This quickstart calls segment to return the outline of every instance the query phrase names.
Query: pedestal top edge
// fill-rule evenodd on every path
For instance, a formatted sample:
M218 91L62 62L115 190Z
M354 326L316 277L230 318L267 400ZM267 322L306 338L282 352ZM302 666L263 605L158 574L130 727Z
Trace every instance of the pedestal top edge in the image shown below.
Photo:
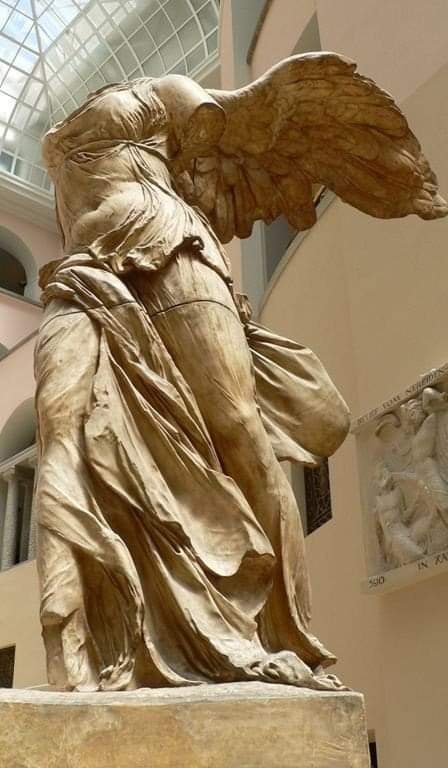
M263 701L281 699L297 700L314 699L342 699L363 702L363 697L361 693L350 691L316 691L292 686L253 682L209 685L187 686L179 688L143 689L132 691L106 692L63 692L26 689L0 689L0 704L60 705L71 706L85 705L96 706L108 705L123 706L155 706L198 703L219 703L227 701Z

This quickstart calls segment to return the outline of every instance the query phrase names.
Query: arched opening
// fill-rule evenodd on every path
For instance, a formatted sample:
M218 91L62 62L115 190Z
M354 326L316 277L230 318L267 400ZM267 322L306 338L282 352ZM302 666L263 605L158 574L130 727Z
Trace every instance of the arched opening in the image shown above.
M16 294L23 295L27 282L27 278L25 270L23 266L16 257L11 254L6 250L0 246L0 260L1 264L0 277L0 287Z
M33 399L29 398L15 409L0 433L0 569L4 570L33 557L35 549L35 526L32 512L35 472L35 445L36 422Z
M38 271L35 260L29 248L19 236L4 226L0 226L0 288L4 288L18 295L36 299L38 298L38 289L37 285Z

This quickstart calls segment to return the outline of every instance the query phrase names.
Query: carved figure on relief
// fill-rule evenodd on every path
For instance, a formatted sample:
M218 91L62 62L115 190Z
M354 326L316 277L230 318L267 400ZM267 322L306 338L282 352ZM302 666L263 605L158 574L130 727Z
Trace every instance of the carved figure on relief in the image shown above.
M394 490L401 524L407 526L406 543L402 548L401 557L397 558L397 551L392 556L390 547L385 547L386 537L382 527L378 528L380 545L389 567L395 567L427 554L433 554L448 546L448 393L428 386L417 398L412 398L399 407L395 413L388 414L379 421L376 432L381 444L381 464L384 468L383 481L379 480L382 472L376 471L377 495L376 499L377 509L385 502L385 489ZM395 531L400 541L404 542L404 531L400 528ZM402 499L398 506L398 496Z
M421 543L430 524L428 517L423 518L423 526L421 520L412 521L414 513L414 507L407 508L404 495L390 471L384 463L380 462L377 467L375 476L376 494L375 512L376 516L376 530L385 565L395 568L424 556L425 548Z
M438 193L437 180L403 114L389 95L356 71L356 64L334 53L321 53L289 58L246 87L233 92L207 91L184 76L148 78L103 87L44 137L43 155L55 188L57 213L66 256L42 269L45 313L36 349L37 402L40 458L36 498L39 532L38 563L41 593L41 615L50 682L59 688L82 690L122 689L257 680L339 691L341 683L324 669L336 660L310 630L310 594L303 533L295 498L278 461L288 459L313 466L336 450L349 429L348 408L319 359L308 349L252 322L246 301L235 292L223 243L250 235L255 220L271 222L283 214L298 231L316 223L315 193L323 184L364 213L385 219L415 214L426 220L447 215L448 207Z

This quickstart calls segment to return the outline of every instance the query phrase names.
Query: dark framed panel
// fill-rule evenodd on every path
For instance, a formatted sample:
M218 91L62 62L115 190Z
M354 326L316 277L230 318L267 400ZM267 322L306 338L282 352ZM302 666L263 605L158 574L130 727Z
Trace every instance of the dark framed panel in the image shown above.
M12 688L13 686L15 655L15 646L11 646L0 649L0 688Z
M306 507L307 533L308 535L332 518L331 492L330 489L328 460L324 459L318 468L312 469L304 468L304 476Z

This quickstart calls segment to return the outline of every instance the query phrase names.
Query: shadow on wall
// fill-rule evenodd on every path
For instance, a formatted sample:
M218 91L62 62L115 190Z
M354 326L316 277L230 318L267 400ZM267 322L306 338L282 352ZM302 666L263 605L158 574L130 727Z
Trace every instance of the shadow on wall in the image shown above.
M0 463L5 461L34 444L36 432L36 418L33 398L29 398L17 407L6 422L0 434Z
M35 299L39 299L39 292L37 283L38 277L38 269L33 256L30 250L20 237L6 227L0 226L0 287L16 294Z

